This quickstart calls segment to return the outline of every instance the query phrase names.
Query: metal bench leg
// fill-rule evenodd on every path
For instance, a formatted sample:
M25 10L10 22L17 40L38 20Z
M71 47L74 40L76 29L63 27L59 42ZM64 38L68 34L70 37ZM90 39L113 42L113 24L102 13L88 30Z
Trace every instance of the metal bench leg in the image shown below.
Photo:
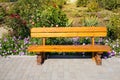
M97 53L95 56L95 60L97 65L102 65L101 53Z
M43 57L43 53L39 53L38 55L37 53L37 64L39 65L43 63L44 61Z

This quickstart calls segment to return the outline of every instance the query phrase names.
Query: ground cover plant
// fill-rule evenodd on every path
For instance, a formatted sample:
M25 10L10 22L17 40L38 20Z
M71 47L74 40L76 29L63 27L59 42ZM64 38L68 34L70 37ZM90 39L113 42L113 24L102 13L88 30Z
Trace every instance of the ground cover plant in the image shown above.
M33 45L37 44L41 44L41 39L35 39L37 38L31 39L29 36L23 39L22 38L21 36L17 37L13 36L14 37L7 36L5 38L4 36L1 40L0 38L0 55L4 56L11 55L34 55L34 53L29 53L27 50L28 46L32 44L35 44Z

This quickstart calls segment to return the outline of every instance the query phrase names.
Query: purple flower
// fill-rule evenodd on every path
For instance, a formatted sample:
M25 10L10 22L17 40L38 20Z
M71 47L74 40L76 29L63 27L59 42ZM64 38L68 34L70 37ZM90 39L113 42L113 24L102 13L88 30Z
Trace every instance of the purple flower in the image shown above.
M111 56L115 56L115 52L113 52L112 51Z
M85 52L82 52L82 57L85 57Z
M103 56L104 59L107 59L107 56Z
M75 42L79 40L79 37L76 37L71 39Z
M99 43L103 42L103 39L101 38L100 37L98 41Z
M16 53L16 50L13 50L14 53Z
M7 38L4 38L4 42L8 41L7 40Z
M79 44L79 37L74 37L76 38L72 38L74 46L75 45Z
M24 45L28 43L29 43L29 38L30 37L24 39Z
M18 39L19 39L20 41L21 37L20 35Z
M23 52L19 52L20 57L21 56L26 54Z
M16 37L14 35L13 39L16 40Z
M115 53L114 49L111 53L111 56L115 56L116 51Z
M112 54L111 53L109 50L108 55L108 56Z

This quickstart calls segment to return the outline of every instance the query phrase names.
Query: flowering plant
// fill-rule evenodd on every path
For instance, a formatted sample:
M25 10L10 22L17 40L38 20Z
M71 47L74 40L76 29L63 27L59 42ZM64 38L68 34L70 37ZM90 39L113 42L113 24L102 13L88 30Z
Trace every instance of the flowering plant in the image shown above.
M11 27L13 31L12 35L17 37L21 36L23 38L29 36L29 31L30 33L29 29L26 24L26 21L21 18L19 14L12 14L6 18L6 23L10 29Z
M29 45L34 44L41 44L41 39L32 39L29 37L25 37L27 38L21 39L20 35L17 39L15 36L11 37L7 36L9 37L5 37L1 39L0 40L0 55L4 56L11 55L31 55L32 54L33 55L35 53L31 53L27 52L27 49Z

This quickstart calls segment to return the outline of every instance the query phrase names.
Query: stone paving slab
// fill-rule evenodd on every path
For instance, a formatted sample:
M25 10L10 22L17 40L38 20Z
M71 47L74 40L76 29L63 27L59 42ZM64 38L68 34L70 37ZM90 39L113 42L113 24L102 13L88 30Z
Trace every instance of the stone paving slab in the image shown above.
M74 59L63 59L57 58L59 59L53 59L51 58L46 60L44 64L42 65L36 65L36 56L30 57L26 57L20 56L22 57L11 57L3 58L5 57L0 57L0 80L120 80L120 58L116 57L110 58L105 60L104 58L103 61L102 66L98 66L90 59L78 59L80 58Z

